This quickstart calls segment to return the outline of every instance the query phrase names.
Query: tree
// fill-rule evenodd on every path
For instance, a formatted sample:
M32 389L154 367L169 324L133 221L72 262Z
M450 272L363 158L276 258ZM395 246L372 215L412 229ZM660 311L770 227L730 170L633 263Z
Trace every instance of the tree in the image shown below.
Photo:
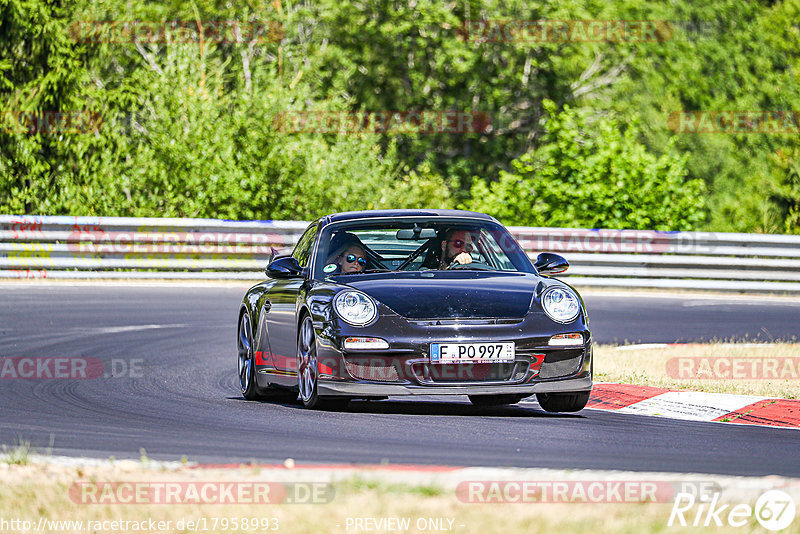
M91 111L101 117L97 127L84 132L50 133L3 132L0 162L0 212L46 214L217 217L241 219L309 219L328 212L377 207L449 204L449 190L439 175L402 168L391 143L380 146L376 134L299 134L282 131L276 117L283 111L332 111L345 109L340 98L314 99L307 83L280 60L282 41L215 40L159 38L150 42L134 37L122 39L109 24L92 25L90 21L195 21L199 25L226 19L224 8L209 1L194 7L182 3L164 4L82 3L64 11L49 2L15 2L16 11L4 12L11 41L3 43L14 59L4 62L4 108L26 105L39 114L43 109ZM281 15L237 5L240 21L263 22ZM60 78L47 66L55 64L75 68ZM43 63L40 70L30 73L21 66L31 62ZM50 79L58 81L49 100L43 100ZM71 29L81 22L90 29L77 37ZM31 45L39 35L46 42Z
M498 181L491 183L476 179L472 189L472 199L467 208L492 213L505 223L514 225L572 227L674 230L694 230L703 222L705 215L705 189L702 180L686 180L686 156L663 155L657 156L649 152L636 138L636 123L623 126L614 116L592 115L566 106L561 112L552 101L544 101L547 114L542 142L535 150L512 162L513 172L501 172Z
M87 79L82 47L75 47L66 30L72 9L55 0L5 0L0 11L0 212L22 213L31 211L41 197L57 196L62 183L61 178L71 150L71 139L57 133L42 132L44 122L54 118L56 113L83 110L80 85Z

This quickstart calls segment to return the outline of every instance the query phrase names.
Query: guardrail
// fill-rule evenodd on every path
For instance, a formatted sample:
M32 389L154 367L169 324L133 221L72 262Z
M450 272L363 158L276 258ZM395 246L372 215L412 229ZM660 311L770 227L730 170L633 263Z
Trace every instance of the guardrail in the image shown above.
M133 218L0 215L0 278L101 279L221 279L259 280L264 278L263 269L273 251L289 250L309 223L301 221L229 221L210 219ZM532 259L540 252L549 251L561 254L571 262L571 269L562 276L574 285L584 286L675 288L800 293L800 236L790 235L614 230L508 227Z

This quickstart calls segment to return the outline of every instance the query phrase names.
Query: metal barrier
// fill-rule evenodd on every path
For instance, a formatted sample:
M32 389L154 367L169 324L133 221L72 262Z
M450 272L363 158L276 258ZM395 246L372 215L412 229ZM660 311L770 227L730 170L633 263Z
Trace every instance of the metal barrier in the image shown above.
M210 219L133 218L0 215L0 278L101 279L228 279L259 280L264 278L263 270L272 253L290 250L309 223L299 221L229 221ZM549 251L561 254L569 260L572 268L562 276L573 285L584 286L676 288L800 293L800 236L760 234L508 227L532 259L540 252Z
M40 278L207 279L264 279L263 270L273 251L290 250L308 224L300 221L229 221L210 219L195 219L35 216L14 216L0 215L0 278Z
M704 289L749 292L800 292L800 235L792 235L626 230L594 230L576 229L509 227L512 233L532 258L541 251L556 252L566 257L571 265L566 277L569 283L580 286L631 287L643 288Z

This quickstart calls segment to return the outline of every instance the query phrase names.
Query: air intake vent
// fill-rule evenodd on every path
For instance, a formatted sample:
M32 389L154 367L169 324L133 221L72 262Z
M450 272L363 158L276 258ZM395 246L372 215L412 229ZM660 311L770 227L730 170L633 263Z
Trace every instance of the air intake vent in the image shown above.
M396 369L393 365L378 365L374 364L364 365L345 360L346 366L349 373L356 379L387 382L396 382L400 380Z
M564 350L562 351L552 351L548 352L542 365L539 374L539 378L545 379L569 376L578 372L583 360L583 350Z

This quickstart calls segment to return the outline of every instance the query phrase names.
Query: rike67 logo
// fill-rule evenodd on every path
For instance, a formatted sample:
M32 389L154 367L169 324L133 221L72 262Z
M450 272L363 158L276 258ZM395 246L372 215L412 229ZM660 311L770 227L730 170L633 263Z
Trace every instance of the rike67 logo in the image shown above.
M769 490L760 496L753 507L742 503L733 505L720 503L720 493L714 493L709 502L708 496L702 495L699 498L690 493L680 493L676 495L671 513L668 522L668 526L678 525L682 526L707 527L716 526L721 527L726 524L732 527L741 527L752 524L752 517L764 528L771 531L780 531L787 528L794 520L796 512L796 507L793 498L785 492L780 490Z

